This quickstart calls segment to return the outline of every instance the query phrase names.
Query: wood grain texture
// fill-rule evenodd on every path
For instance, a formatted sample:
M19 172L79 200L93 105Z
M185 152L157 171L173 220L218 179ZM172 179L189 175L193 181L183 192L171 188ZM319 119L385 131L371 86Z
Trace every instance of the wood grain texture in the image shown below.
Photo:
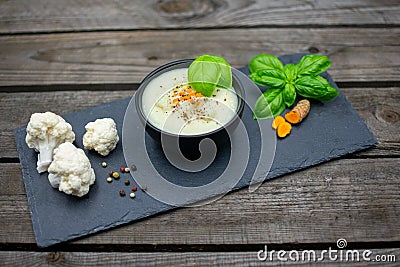
M89 33L47 34L0 36L0 86L58 84L76 84L139 83L145 75L158 66L177 59L192 58L205 53L221 55L235 67L243 67L256 55L262 53L270 53L278 55L300 52L317 51L330 57L333 63L329 71L337 82L390 81L400 81L400 44L399 40L400 28L385 29L371 28L364 29L350 28L333 28L319 29L295 28L291 29L271 28L254 29L194 30L174 31L95 32Z
M26 252L0 251L0 262L7 266L23 266L29 262L29 266L82 266L82 262L87 266L144 266L148 267L155 266L203 266L207 267L212 266L280 266L363 266L378 266L383 263L361 261L359 262L348 262L330 261L327 255L325 260L316 262L296 261L280 262L275 256L274 261L259 261L257 258L257 251L251 252L236 252L232 253L222 252L205 252L173 253L120 253L116 252L106 253L91 252L87 253L77 252ZM400 257L400 249L372 249L371 259L378 255L393 255L397 261ZM392 259L392 262L387 262L384 266L398 266ZM321 255L321 251L316 251L316 255ZM289 251L287 251L286 257L288 257Z
M400 7L398 1L394 0L367 1L363 0L349 1L343 0L339 1L321 0L317 1L295 0L273 1L258 0L254 1L246 0L195 0L169 0L133 1L125 0L121 1L113 0L102 1L88 0L83 3L79 1L22 0L2 1L0 12L0 33L37 32L108 30L133 29L167 29L217 27L246 27L279 25L286 26L306 25L313 26L344 25L398 25L400 21Z
M82 109L119 99L132 95L134 91L113 91L111 86L110 91L71 91L49 92L0 93L0 137L2 141L0 144L0 158L14 158L18 157L13 134L13 129L27 124L32 113L39 112L52 111L58 114L64 114L82 110ZM400 108L398 104L400 101L400 88L344 88L343 91L351 103L380 143L377 147L357 154L359 156L400 156L400 137L398 133L400 122Z
M398 190L400 183L398 175L400 171L400 158L380 158L376 159L344 159L332 161L312 168L284 176L265 183L252 194L245 189L231 193L213 203L200 207L180 209L72 242L64 245L71 248L78 244L82 245L86 244L107 245L112 248L111 244L139 245L144 244L154 245L173 244L177 245L204 244L255 244L334 243L339 238L344 238L350 242L387 242L400 240L400 197ZM35 244L25 192L21 180L21 172L17 163L1 164L0 180L2 185L7 183L9 188L0 188L0 244L9 243ZM329 183L326 178L333 178Z

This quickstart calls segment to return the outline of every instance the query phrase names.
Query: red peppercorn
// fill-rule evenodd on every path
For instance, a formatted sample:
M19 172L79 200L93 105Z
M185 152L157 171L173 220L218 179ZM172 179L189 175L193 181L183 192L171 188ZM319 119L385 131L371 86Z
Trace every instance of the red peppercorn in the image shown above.
M113 171L111 169L109 172L109 176L112 177L113 175Z
M133 192L137 191L137 187L135 186L134 186L132 187L132 191L135 191Z
M122 167L120 167L120 172L124 173L125 171L125 167L120 166Z

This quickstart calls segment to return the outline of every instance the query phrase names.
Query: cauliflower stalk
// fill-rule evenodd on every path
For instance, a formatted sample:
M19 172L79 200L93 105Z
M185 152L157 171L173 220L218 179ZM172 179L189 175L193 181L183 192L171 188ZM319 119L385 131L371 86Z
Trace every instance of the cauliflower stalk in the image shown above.
M104 118L102 119L98 119L94 122L90 122L85 126L86 132L83 137L83 143L85 148L89 150L93 149L103 156L107 156L112 150L114 150L119 140L118 131L117 133L116 124L114 120L110 118Z
M33 148L38 152L39 152L37 164L37 169L39 173L45 172L52 161L53 153L54 149L64 142L73 142L75 139L75 135L70 124L66 122L63 118L51 112L46 112L44 113L36 113L32 114L26 130L27 131L26 140L28 147Z
M48 169L49 173L48 179L50 183L54 188L58 188L62 192L80 197L88 193L90 185L92 185L95 181L95 176L93 168L92 168L89 160L82 149L77 148L69 141L58 146L54 151L54 158Z

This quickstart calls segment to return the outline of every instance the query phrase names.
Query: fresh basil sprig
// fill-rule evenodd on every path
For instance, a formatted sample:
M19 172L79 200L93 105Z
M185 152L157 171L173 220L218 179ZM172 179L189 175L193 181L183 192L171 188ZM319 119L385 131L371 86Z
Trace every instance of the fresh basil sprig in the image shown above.
M232 88L232 73L231 68L224 58L216 56L210 55L203 55L198 57L193 61L189 67L188 72L188 80L191 87L197 92L202 94L203 96L210 97L213 93L216 87L223 88Z
M250 62L249 67L250 73L249 77L256 83L270 88L263 93L257 101L254 108L254 119L266 119L277 116L283 112L285 108L293 105L297 95L322 101L328 101L336 97L339 92L325 79L318 75L325 71L331 66L331 62L327 56L311 55L304 55L297 65L291 64L283 65L281 61L275 56L268 54L261 54L254 57Z

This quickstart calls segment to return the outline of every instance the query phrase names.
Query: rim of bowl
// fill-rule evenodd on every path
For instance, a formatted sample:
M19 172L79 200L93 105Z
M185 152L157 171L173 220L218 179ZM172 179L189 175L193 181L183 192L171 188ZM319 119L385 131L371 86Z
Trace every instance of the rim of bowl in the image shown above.
M239 103L236 110L235 115L225 124L211 131L199 134L178 134L165 131L154 125L147 118L143 111L142 100L143 92L148 84L147 80L161 71L179 64L187 63L195 61L192 59L182 59L180 60L172 61L158 67L145 76L145 77L140 83L139 87L136 92L134 97L136 97L136 109L143 122L149 127L158 132L162 134L167 135L174 137L185 138L193 138L206 137L213 134L217 133L233 124L240 116L243 111L244 107L244 100L245 94L243 86L239 78L232 72L232 76L234 80L235 78L240 88L234 88L235 93L238 98ZM238 93L239 90L240 96Z

